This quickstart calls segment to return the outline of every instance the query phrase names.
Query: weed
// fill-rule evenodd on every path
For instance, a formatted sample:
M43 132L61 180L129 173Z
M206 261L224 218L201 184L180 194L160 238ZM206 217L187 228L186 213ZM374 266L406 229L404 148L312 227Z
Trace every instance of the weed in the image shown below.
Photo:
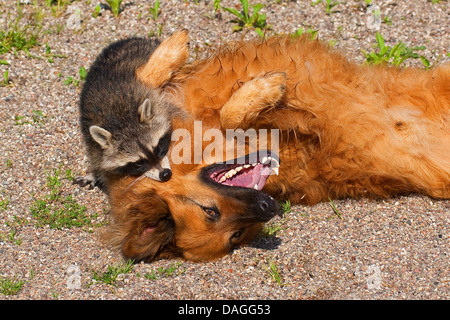
M288 283L283 283L283 281L277 266L273 261L270 261L268 265L268 267L266 267L266 271L267 271L271 279L279 285L282 286L286 285Z
M214 13L218 13L220 11L221 5L221 0L214 0L213 4L214 12Z
M79 68L79 73L80 79L81 81L85 81L87 74L87 69L86 71L85 66L84 68L83 66Z
M326 12L329 16L331 13L331 9L340 3L338 1L326 0Z
M76 87L80 87L79 86L82 80L84 82L87 74L87 70L83 66L79 68L78 77L74 77L70 76L66 78L63 82L65 85L70 86L71 84Z
M423 56L416 53L415 51L421 51L427 48L423 46L407 47L404 43L400 42L393 47L386 46L384 39L381 34L377 32L376 37L377 44L379 51L377 54L376 52L368 53L362 49L362 51L366 59L366 64L374 64L387 63L391 64L395 66L399 66L403 63L408 59L417 59L419 58L426 69L430 68L430 62Z
M19 227L23 226L27 224L27 219L23 218L19 219L15 214L12 221L7 221L5 222L5 226L9 228L9 232L5 234L6 233L0 233L0 240L4 241L4 240L8 241L17 245L19 245L22 243L22 239L17 237L17 235ZM2 210L6 210L6 208L9 203L9 199L7 198L1 201L0 202L0 206Z
M285 200L284 202L280 202L280 205L283 211L283 213L289 213L291 210L291 204L289 200Z
M29 54L29 50L35 46L39 45L37 39L37 35L29 32L28 31L29 25L22 28L19 27L19 22L23 16L21 8L18 1L18 15L15 21L8 26L8 30L0 30L0 54L2 54L13 51L14 52L20 51L24 51Z
M7 195L6 197L0 200L0 209L1 211L5 211L6 210L8 205L10 201Z
M59 293L54 289L52 289L51 292L51 294L54 299L58 299L59 295Z
M13 228L11 228L9 233L6 238L8 241L17 245L20 245L22 243L22 239L16 237L17 233L17 230Z
M27 116L22 116L18 115L14 116L14 119L15 125L21 125L32 124L36 126L41 126L44 124L47 117L41 110L32 110L31 117L31 121L27 119Z
M65 198L51 201L44 199L37 199L35 203L30 208L32 216L38 221L37 226L49 225L50 228L55 229L78 227L82 227L88 225L92 225L91 217L87 216L87 211L86 207L79 204L69 195ZM92 217L96 219L96 216Z
M243 8L242 13L233 8L223 7L222 8L237 17L237 19L231 21L237 23L237 25L233 27L233 31L240 31L246 28L255 28L255 30L259 35L263 37L263 30L268 28L266 21L266 15L259 13L263 6L262 4L256 4L251 6L253 10L253 14L251 16L249 10L249 5L248 0L240 0Z
M22 239L17 237L17 235L19 228L23 226L28 224L28 220L25 218L20 219L15 215L14 214L12 221L6 221L5 225L9 228L9 233L6 235L0 235L0 238L4 239L8 241L17 245L19 245L22 243Z
M335 205L332 199L330 197L329 199L330 203L329 201L331 207L332 207L334 213L338 218L342 220L343 218L342 214L340 212L336 206Z
M303 27L298 28L295 32L290 34L290 35L292 38L296 38L302 36L303 34L307 34L309 35L311 39L316 39L319 31L311 29L304 30Z
M120 5L121 7L122 0L106 0L110 8L113 13L114 17L117 17L119 15L120 11Z
M66 169L65 172L65 178L68 180L73 182L76 176L77 175L74 175L71 169Z
M12 279L6 278L1 278L0 276L0 293L4 295L16 295L22 288L25 281L21 280Z
M59 54L55 54L51 53L51 49L49 45L48 47L48 44L45 44L45 57L46 57L48 62L51 63L52 63L54 62L53 58L68 58L68 56L66 55Z
M9 74L9 70L6 70L3 74L3 79L0 83L0 87L5 87L9 85L10 83Z
M325 8L326 14L330 15L331 13L332 8L338 5L340 3L337 1L329 0L325 0ZM318 1L313 1L311 2L311 6L314 6L320 3L324 3L323 2L322 0L316 0Z
M101 282L108 285L116 286L117 278L120 274L126 274L132 271L133 267L134 260L129 260L124 263L112 266L108 265L107 270L106 272L102 272L92 271L92 279L98 282Z
M159 0L156 0L153 6L154 7L150 7L149 10L152 15L153 19L156 21L160 13L159 4L160 6Z
M12 160L8 158L6 160L6 168L11 168L13 165Z
M47 117L48 116L45 116L41 110L32 110L32 118L34 123L40 126L44 124Z
M66 5L70 3L72 1L70 0L45 0L45 2L46 6L50 8L52 12L53 16L60 16L64 13Z
M267 237L276 236L277 232L281 231L282 230L286 230L287 228L285 225L287 221L287 218L284 218L284 219L276 221L276 222L273 221L266 224L264 226L262 231L263 237L265 236Z
M182 264L181 262L171 264L168 268L161 267L151 271L150 273L145 273L144 276L146 279L155 280L163 278L167 278L172 276L181 274L185 272L185 270L179 270L179 269Z
M163 30L164 25L160 23L158 23L157 26L157 30L152 30L148 33L148 37L150 38L155 36L160 37L162 33L162 28Z
M87 214L87 210L85 206L81 205L74 200L71 195L64 197L63 198L61 189L62 183L60 179L61 169L54 169L53 174L47 173L47 187L50 191L50 193L42 197L36 199L30 207L31 214L36 221L36 226L40 227L47 225L53 229L57 229L88 226L93 226L92 220L97 218L97 213L90 216Z
M384 23L390 26L392 25L392 19L390 17L386 16L385 16L383 20L383 24Z
M285 226L287 219L288 218L285 218L281 220L272 221L264 225L262 232L263 236L269 237L271 236L275 236L277 232L283 230L288 229ZM283 212L283 214L288 214L291 210L291 204L289 200L285 200L287 201L281 202L279 203L281 208Z
M25 121L21 120L25 118L25 116L14 116L15 125L23 125L32 123L28 121Z
M100 14L101 8L100 4L96 4L98 5L95 7L93 12L92 15L93 18L97 18Z

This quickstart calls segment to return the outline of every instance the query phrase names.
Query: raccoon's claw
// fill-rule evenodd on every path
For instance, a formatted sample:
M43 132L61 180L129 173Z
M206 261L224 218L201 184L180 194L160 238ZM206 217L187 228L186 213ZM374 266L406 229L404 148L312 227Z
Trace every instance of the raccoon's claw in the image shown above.
M95 188L96 185L97 187L98 182L94 176L95 175L90 174L89 175L81 176L75 178L73 182L73 184L76 184L82 187L88 186L88 187L90 190Z

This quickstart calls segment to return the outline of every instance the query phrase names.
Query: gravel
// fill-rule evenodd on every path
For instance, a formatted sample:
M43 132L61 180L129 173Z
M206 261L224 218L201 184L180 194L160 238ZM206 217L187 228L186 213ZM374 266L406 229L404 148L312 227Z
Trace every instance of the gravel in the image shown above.
M333 201L341 214L336 214L328 202L309 207L296 205L282 218L277 218L268 224L279 229L274 235L261 237L249 246L240 248L222 259L207 263L193 263L180 260L163 260L148 264L136 264L129 272L118 275L113 285L93 278L123 264L121 256L103 245L98 236L109 217L107 200L100 191L83 189L73 185L68 177L86 172L87 164L79 130L77 104L81 86L79 68L88 67L103 47L115 40L134 35L160 34L164 38L181 27L190 29L192 59L205 56L214 47L230 40L258 38L254 31L232 33L232 15L223 10L215 17L212 1L161 1L161 12L155 23L148 11L153 1L135 0L122 2L123 10L116 19L103 5L98 18L91 17L98 0L72 1L60 7L53 5L53 11L42 2L22 1L19 27L29 25L28 32L37 32L39 45L26 52L1 54L0 58L10 64L0 66L2 76L8 69L9 86L0 86L0 280L1 285L8 279L23 285L14 295L0 294L0 299L293 299L450 299L449 237L450 200L440 201L417 195L377 201L364 199ZM400 41L411 47L423 45L427 48L420 52L433 64L449 61L449 2L374 0L380 9L382 22L379 26L368 23L369 13L362 1L343 1L326 14L324 4L311 5L311 1L261 1L270 29L267 34L291 33L301 28L318 30L320 39L331 42L361 64L364 60L361 50L372 52L378 27L388 45L392 46ZM54 229L40 222L30 213L40 200L50 203L51 190L47 182L47 175L55 176L55 170L60 170L60 186L52 185L62 199L70 196L73 202L85 207L91 223L82 227ZM0 30L10 29L17 15L16 1L0 0ZM237 1L221 0L223 6L236 7ZM423 66L419 59L412 59L406 65ZM76 81L65 85L70 76Z

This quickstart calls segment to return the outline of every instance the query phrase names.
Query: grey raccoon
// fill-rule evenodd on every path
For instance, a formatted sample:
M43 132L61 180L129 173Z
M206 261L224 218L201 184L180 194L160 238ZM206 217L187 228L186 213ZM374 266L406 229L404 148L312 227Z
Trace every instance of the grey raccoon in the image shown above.
M85 142L87 154L91 167L91 175L77 178L75 182L81 185L98 186L102 189L106 189L108 180L113 177L130 176L144 176L160 181L168 181L172 175L167 154L171 138L171 116L182 112L175 106L164 99L157 89L170 79L172 72L184 64L188 57L187 42L187 31L177 33L162 43L155 39L132 38L115 42L102 51L90 68L81 92L79 105L81 130ZM140 79L138 74L144 67L148 79Z

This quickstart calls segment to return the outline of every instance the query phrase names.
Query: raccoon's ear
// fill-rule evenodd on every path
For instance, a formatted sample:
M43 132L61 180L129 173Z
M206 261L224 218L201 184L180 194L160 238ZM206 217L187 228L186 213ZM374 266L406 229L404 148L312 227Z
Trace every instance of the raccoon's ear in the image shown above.
M188 30L184 30L175 32L169 38L162 42L152 54L147 62L136 70L136 77L148 86L155 88L160 87L169 81L174 71L178 70L183 65L184 65L189 56L188 40Z
M152 118L153 114L152 113L152 104L149 99L147 99L139 106L138 111L138 112L140 116L140 122L145 122Z
M111 133L108 131L98 126L93 125L89 129L90 133L93 139L100 145L102 149L108 149L112 144Z

